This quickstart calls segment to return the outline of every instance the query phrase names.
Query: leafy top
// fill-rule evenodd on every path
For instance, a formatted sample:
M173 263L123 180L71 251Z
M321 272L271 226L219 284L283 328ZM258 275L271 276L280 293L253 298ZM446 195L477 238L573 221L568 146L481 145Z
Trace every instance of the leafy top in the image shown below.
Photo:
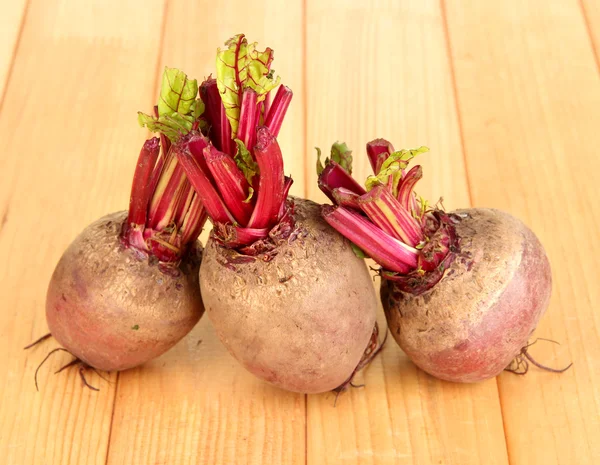
M402 176L403 171L407 168L409 161L418 155L429 151L429 148L422 146L418 148L409 150L402 149L391 154L383 163L378 174L367 177L365 184L367 191L369 191L374 187L381 184L388 184L390 181L390 177L392 177L392 193L397 197L399 182Z
M248 44L244 34L237 34L225 43L227 48L223 50L218 49L216 65L217 71L217 84L226 113L232 129L232 138L236 137L239 123L242 95L245 88L252 88L257 94L257 102L263 101L267 93L280 84L280 77L274 78L274 72L270 68L273 58L273 50L267 47L262 53L257 48L257 43Z
M327 164L331 161L335 161L350 174L352 174L352 160L353 162L352 152L344 142L336 142L331 146L330 157L326 157L324 165L321 161L321 152L320 148L316 147L317 153L317 175L321 174Z
M189 132L192 128L194 123L204 111L204 105L202 101L196 98L198 93L198 85L197 80L188 78L186 74L178 69L165 67L163 74L158 105L158 116L151 116L138 111L138 122L152 131L161 133L168 137L172 142L176 142L180 136Z

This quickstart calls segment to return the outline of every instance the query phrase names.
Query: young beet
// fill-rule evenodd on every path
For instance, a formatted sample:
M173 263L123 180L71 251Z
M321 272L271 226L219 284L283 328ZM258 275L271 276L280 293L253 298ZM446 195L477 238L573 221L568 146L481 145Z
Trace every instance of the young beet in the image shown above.
M284 175L283 158L276 138L292 96L290 88L280 86L271 102L269 93L278 83L270 69L274 53L269 49L261 53L240 34L226 43L227 48L217 54L217 80L209 79L202 84L201 91L206 107L205 115L210 128L207 139L201 133L188 137L178 156L214 225L201 265L200 284L208 315L224 345L251 373L286 390L310 393L346 388L356 370L364 365L376 351L377 329L375 322L376 296L365 262L354 255L348 241L325 223L321 217L319 206L312 202L287 196L292 180Z
M198 195L194 193L175 155L182 134L198 125L201 102L195 98L198 91L197 83L175 69L165 69L159 105L155 109L156 117L140 114L140 122L161 133L159 138L147 140L140 153L133 180L129 211L110 214L91 224L75 239L62 256L52 276L47 292L46 313L50 333L81 365L108 371L123 370L139 365L165 352L190 331L202 316L204 310L199 289L198 272L201 260L202 249L197 240L207 217Z
M426 201L416 196L413 190L422 173L420 165L408 170L409 161L417 155L428 150L424 147L414 150L395 151L389 142L380 139L367 143L367 152L375 175L368 177L365 190L356 183L336 160L327 160L326 167L320 167L319 186L337 206L323 206L324 219L381 266L381 296L390 331L400 346L418 367L436 377L454 382L476 382L496 376L518 359L520 366L528 360L539 366L527 352L527 342L549 303L552 283L550 266L542 245L531 230L509 214L494 209L466 209L447 214L441 210L428 208Z

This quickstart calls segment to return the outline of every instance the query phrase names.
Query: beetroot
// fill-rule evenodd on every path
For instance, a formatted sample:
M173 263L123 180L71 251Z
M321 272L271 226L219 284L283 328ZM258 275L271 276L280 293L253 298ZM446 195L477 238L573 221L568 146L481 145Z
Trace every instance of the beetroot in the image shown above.
M200 125L201 101L197 99L198 85L179 70L166 68L164 73L160 99L154 116L140 114L139 121L160 134L160 138L148 139L140 152L134 176L128 212L119 212L108 215L91 224L75 239L62 256L49 283L46 304L46 315L51 335L83 366L109 371L127 369L143 363L165 352L190 331L202 315L204 310L199 289L198 274L202 251L197 239L206 220L206 213L199 196L194 192L175 154L183 136Z
M214 226L201 267L200 284L208 315L224 345L253 374L284 389L310 393L345 388L355 372L373 352L372 342L378 336L375 320L376 295L364 261L354 255L349 242L323 221L318 206L310 201L287 197L292 180L284 174L283 155L276 139L293 92L281 85L271 102L270 93L280 83L270 70L274 52L268 48L262 53L241 34L226 42L226 49L218 51L216 79L207 79L201 87L209 130L206 134L190 134L178 154L181 163L201 199Z
M414 185L423 176L420 165L408 170L409 163L415 156L428 150L425 146L414 150L395 151L388 141L378 139L367 144L367 153L375 174L367 178L366 190L352 179L340 160L333 157L320 167L319 186L336 206L325 205L322 212L326 221L355 244L362 255L372 257L381 267L381 296L390 331L400 346L418 367L436 377L457 382L474 382L497 376L516 359L535 362L527 352L527 342L548 305L552 286L550 266L542 245L531 230L509 214L492 209L467 209L448 213L433 207L414 193Z

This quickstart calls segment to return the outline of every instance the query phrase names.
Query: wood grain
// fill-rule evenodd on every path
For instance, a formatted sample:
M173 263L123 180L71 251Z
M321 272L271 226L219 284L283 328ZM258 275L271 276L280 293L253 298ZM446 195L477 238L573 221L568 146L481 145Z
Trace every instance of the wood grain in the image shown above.
M246 373L222 346L205 316L198 326L176 347L162 357L137 369L122 373L120 377L108 464L156 463L161 464L222 464L245 463L305 464L305 396L275 389ZM232 34L243 31L251 42L256 41L275 50L274 69L294 91L294 99L279 139L285 158L286 173L294 173L293 193L304 192L304 160L303 108L301 2L280 3L275 1L254 2L249 9L243 2L230 2L217 9L212 8L212 2L203 1L196 3L171 2L168 6L159 72L166 66L179 67L200 80L215 70L215 52Z
M12 1L2 5L2 15L0 18L0 109L1 107L6 84L13 61L25 14L26 14L28 0Z
M308 144L326 147L337 139L346 140L354 149L355 177L362 180L370 173L364 147L366 142L377 137L385 137L392 141L397 149L427 145L433 150L421 158L426 176L417 191L435 201L443 193L447 208L469 205L461 144L441 12L437 1L415 1L401 2L328 3L312 1L307 2L307 134ZM438 381L416 369L391 338L384 351L364 375L365 389L354 389L340 397L335 408L333 395L309 396L308 401L308 464L451 464L508 463L496 383L492 380L478 385L455 385ZM308 195L319 200L325 199L316 189L315 174L310 170ZM314 164L314 156L310 157L309 170Z
M600 2L593 0L580 0L581 4L582 12L585 21L588 34L589 34L593 49L596 56L596 62L600 72Z
M0 173L0 209L3 220L0 232L0 252L4 258L0 271L0 293L3 297L3 310L0 314L0 452L2 463L11 465L42 464L105 464L115 390L115 375L108 383L91 374L90 381L101 388L99 394L83 389L74 369L53 377L52 372L70 358L59 355L40 370L40 393L35 392L33 372L53 343L24 352L23 346L47 331L44 314L45 291L53 268L64 249L80 230L97 217L127 205L130 180L144 132L136 129L135 111L141 101L149 101L153 91L153 80L148 80L145 69L156 60L158 42L153 32L160 24L162 8L151 8L153 2L104 2L95 4L64 0L32 0L0 117ZM111 14L118 9L121 15Z
M476 205L503 208L523 219L539 236L546 248L553 267L554 293L548 313L535 334L561 342L561 346L540 342L530 350L541 363L560 367L574 360L573 368L561 376L532 369L526 377L500 376L499 384L511 465L538 463L551 464L591 464L600 462L600 368L598 356L600 352L600 316L598 312L600 267L596 257L600 249L593 237L597 237L600 223L600 210L594 202L600 166L597 150L600 139L598 128L598 109L600 105L600 81L579 5L574 1L541 1L521 2L512 0L504 2L477 2L467 9L448 1L448 20L463 126L468 169L471 181L473 200Z

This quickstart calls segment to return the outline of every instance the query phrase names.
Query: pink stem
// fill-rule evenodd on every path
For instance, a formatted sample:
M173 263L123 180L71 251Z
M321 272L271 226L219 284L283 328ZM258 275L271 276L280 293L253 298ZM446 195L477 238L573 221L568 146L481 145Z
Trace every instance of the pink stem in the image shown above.
M279 133L284 118L293 96L293 93L291 89L283 85L281 85L278 89L265 119L265 125L276 138Z
M252 88L245 88L242 99L239 124L236 138L244 142L245 146L250 149L253 147L253 141L257 125L257 94Z
M173 155L167 162L161 175L152 199L148 221L150 228L157 230L161 230L173 221L175 213L175 207L178 200L178 193L186 180L184 170Z
M254 154L260 171L257 199L255 208L247 227L260 229L261 228L272 227L277 223L278 215L281 205L284 200L284 186L283 159L281 151L276 139L265 126L258 129L257 138L257 144L254 148Z
M375 139L375 140L368 142L366 148L369 160L375 175L378 174L384 161L388 158L390 154L394 152L394 148L390 142L384 139Z
M412 217L408 211L403 208L396 198L382 185L377 185L358 200L360 206L372 222L379 227L386 233L396 238L413 247L420 243L423 239L423 234L417 221Z
M362 211L360 206L359 201L360 196L349 190L344 188L336 188L332 190L332 195L334 199L336 204L342 206L356 209L357 210Z
M198 195L192 190L192 198L186 215L181 225L182 241L185 244L195 241L200 234L207 218L207 214Z
M145 225L148 207L148 202L151 195L151 176L159 154L160 148L158 138L153 138L146 141L141 149L133 179L130 200L128 220L128 225L134 224L141 225Z
M324 205L322 209L323 218L335 229L364 251L385 269L391 271L403 273L407 273L416 268L418 255L417 250L404 244L396 239L388 235L359 214L343 207L334 207L330 205Z
M177 157L185 171L190 182L194 188L206 210L208 215L213 223L234 223L233 217L227 209L211 181L194 156L190 151L188 146L184 145L176 150Z
M402 179L400 185L398 193L398 200L403 207L408 211L412 211L413 205L414 207L413 201L414 197L413 192L414 187L418 181L422 178L423 174L422 168L419 164L410 169Z
M366 193L365 189L353 179L349 173L336 162L330 161L324 169L319 177L318 184L320 189L329 197L332 202L335 202L332 192L334 188L344 188L358 195L362 195Z
M237 222L242 225L246 225L250 219L253 209L253 202L246 202L249 192L249 185L242 172L240 171L232 157L224 153L219 151L213 146L209 146L204 149L205 158L209 169L216 183L218 189L225 204Z

